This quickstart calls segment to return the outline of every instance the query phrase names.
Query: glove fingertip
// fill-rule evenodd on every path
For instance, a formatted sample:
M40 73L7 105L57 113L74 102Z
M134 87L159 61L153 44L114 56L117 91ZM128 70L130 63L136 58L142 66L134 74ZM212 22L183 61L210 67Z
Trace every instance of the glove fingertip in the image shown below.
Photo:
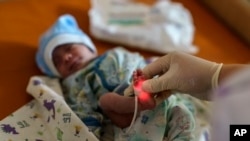
M145 91L150 93L154 93L153 89L152 88L152 84L150 80L145 80L142 84L142 89Z

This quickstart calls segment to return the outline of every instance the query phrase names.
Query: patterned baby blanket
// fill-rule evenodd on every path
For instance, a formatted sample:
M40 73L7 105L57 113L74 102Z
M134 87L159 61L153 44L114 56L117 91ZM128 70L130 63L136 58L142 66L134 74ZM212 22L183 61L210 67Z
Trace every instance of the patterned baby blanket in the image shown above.
M30 79L27 89L27 92L35 98L32 101L23 106L18 110L4 119L0 123L0 135L1 141L99 141L92 132L90 132L83 122L79 119L67 105L61 95L62 93L58 80L46 77L41 76L35 76Z
M27 92L32 95L34 99L1 121L0 122L0 135L1 141L97 141L99 140L88 128L76 115L68 106L62 96L62 91L58 79L41 76L33 76L30 80L27 87ZM206 141L210 140L210 131L209 118L211 114L210 111L210 103L199 100L188 95L183 97L187 99L194 105L195 109L195 128L194 133L195 137L195 141ZM107 138L101 138L101 140L114 140L114 138L108 135ZM109 130L113 130L113 127L110 127Z

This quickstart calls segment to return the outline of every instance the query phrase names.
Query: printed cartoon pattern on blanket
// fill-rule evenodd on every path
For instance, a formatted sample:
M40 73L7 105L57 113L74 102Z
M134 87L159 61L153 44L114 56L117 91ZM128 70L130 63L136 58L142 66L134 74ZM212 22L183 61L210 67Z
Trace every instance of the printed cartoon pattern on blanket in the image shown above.
M134 124L133 129L129 134L126 134L126 129L121 130L121 129L116 128L115 138L119 141L135 141L133 140L144 141L146 140L151 141L161 141L159 140L166 141L211 141L210 129L210 125L209 120L210 122L211 108L211 102L203 101L189 95L185 94L176 93L168 98L168 99L164 101L157 107L154 110L142 112ZM165 129L164 136L153 136L162 134L163 129Z
M133 127L131 132L126 133L126 129L122 130L117 129L115 134L116 140L123 141L133 141L137 140L142 141L146 140L153 141L172 141L176 140L181 141L193 141L195 137L194 134L194 128L195 124L194 115L194 106L181 95L171 95L168 99L164 101L153 110L143 111L137 119Z
M98 140L94 135L81 121L75 114L67 105L61 95L61 90L57 79L53 79L46 77L31 77L27 90L35 99L28 103L12 114L1 121L0 124L1 129L0 135L2 141L15 141L19 140L28 141L77 141L96 141Z

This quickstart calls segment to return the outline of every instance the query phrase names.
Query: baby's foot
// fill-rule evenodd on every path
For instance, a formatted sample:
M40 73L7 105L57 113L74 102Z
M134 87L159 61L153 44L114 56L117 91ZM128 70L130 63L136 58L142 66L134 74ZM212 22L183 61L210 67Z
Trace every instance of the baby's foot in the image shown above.
M156 102L154 98L149 94L142 94L144 95L139 95L138 98L139 108L141 111L146 110L150 110L154 108L155 108L156 104Z
M133 86L135 95L139 96L138 97L139 102L139 106L140 110L154 109L152 108L154 108L156 104L155 100L151 94L144 91L143 91L141 87L143 82L144 81L146 80L140 69L137 69L137 70L133 72L133 84L134 84Z

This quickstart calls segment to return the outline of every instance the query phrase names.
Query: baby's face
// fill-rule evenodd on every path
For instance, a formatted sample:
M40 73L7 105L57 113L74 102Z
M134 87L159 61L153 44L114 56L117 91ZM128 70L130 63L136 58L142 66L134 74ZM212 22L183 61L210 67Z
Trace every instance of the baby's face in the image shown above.
M52 54L52 56L53 62L58 71L61 75L64 78L75 72L89 64L87 63L96 57L96 54L94 53L84 45L82 44L64 44L66 45L62 45L55 48Z

